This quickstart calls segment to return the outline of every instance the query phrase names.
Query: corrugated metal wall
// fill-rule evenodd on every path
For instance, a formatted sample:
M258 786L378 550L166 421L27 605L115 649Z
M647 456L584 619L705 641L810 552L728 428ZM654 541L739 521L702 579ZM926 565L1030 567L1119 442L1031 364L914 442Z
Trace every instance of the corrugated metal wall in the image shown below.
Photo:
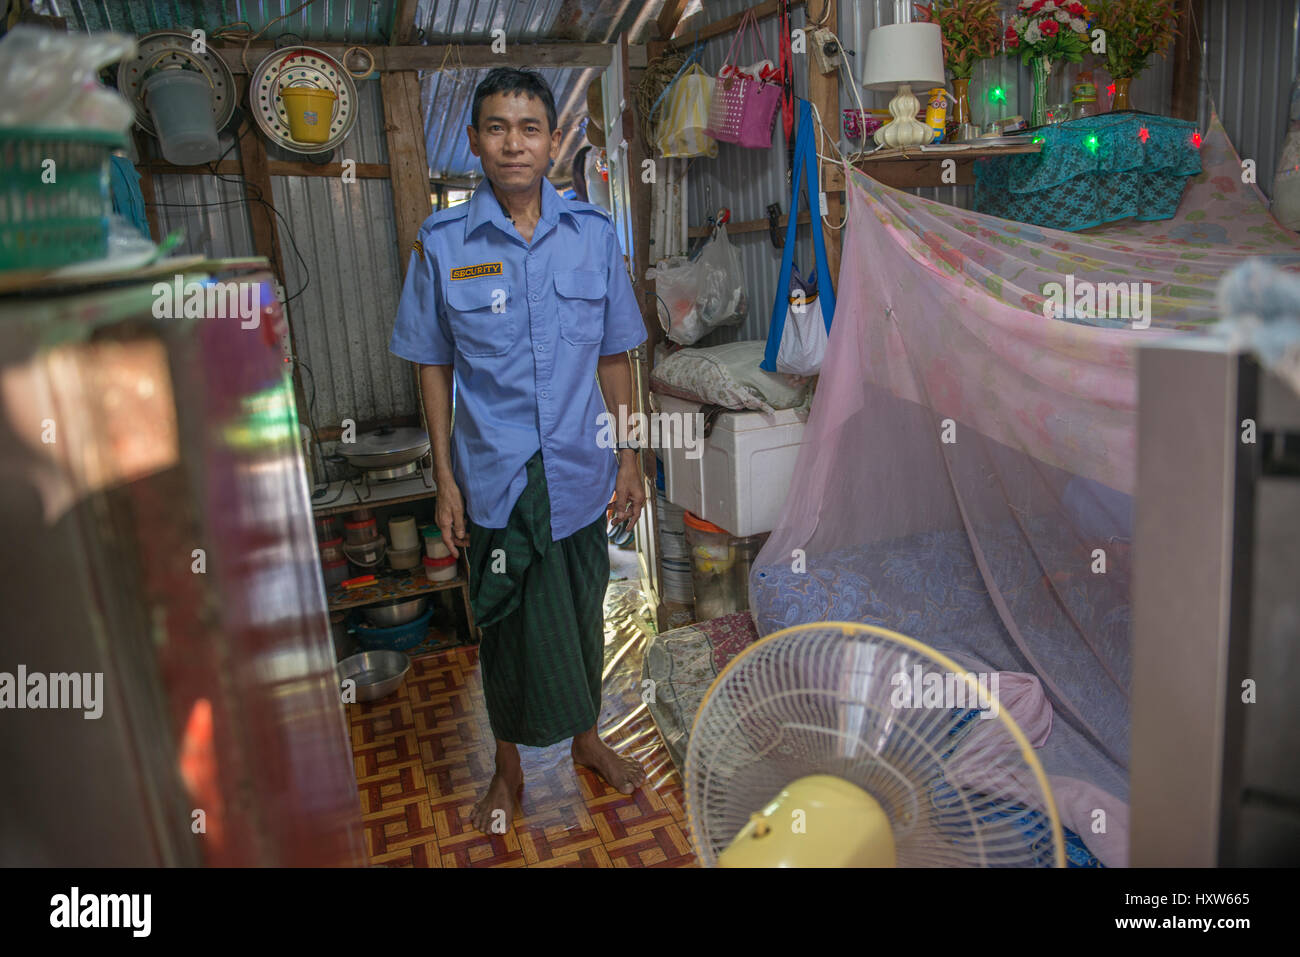
M1200 116L1201 128L1207 126L1212 96L1230 136L1243 157L1256 159L1259 186L1269 194L1286 123L1290 88L1300 66L1300 0L1206 0L1205 22L1200 25L1203 54ZM690 226L702 225L710 210L727 204L736 222L763 217L768 203L780 202L783 211L788 209L787 163L779 123L772 150L750 150L722 144L716 160L698 159L691 162L688 212ZM743 326L719 330L702 340L702 346L743 339L766 338L780 258L764 232L732 237L743 261L750 297L750 315ZM1007 106L1002 115L1029 115L1032 87L1029 70L1013 57L1002 57L980 64L970 86L975 121L986 123L999 116L983 97L996 84L1006 90ZM908 18L911 4L885 0L841 0L838 33L847 49L857 52L850 60L854 77L860 80L869 30ZM1132 85L1133 108L1171 115L1172 56L1154 59ZM972 186L945 186L910 190L920 196L966 208L972 204ZM708 41L702 63L711 75L722 65L732 34ZM708 23L751 7L751 0L721 0L706 5ZM859 89L863 108L886 108L891 95ZM806 58L796 53L795 95L807 96ZM769 55L776 58L776 18L759 24ZM797 262L811 263L807 227L801 227ZM841 84L841 108L855 106L850 90ZM1104 69L1093 69L1102 88L1111 80ZM804 25L804 9L792 13L793 27ZM847 153L860 145L841 137L839 147ZM1066 76L1069 83L1080 66L1070 65ZM1004 12L1014 9L1014 2L1003 0ZM841 131L841 117L834 117L835 130ZM753 62L748 49L741 62Z
M1300 0L1206 0L1207 13L1203 31L1204 50L1201 119L1202 127L1208 122L1209 111L1205 96L1211 96L1229 135L1241 156L1256 160L1259 187L1270 196L1283 136L1286 129L1290 89L1300 67Z
M400 290L391 186L387 179L361 179L347 185L335 178L273 176L271 201L278 213L277 224L284 261L288 316L301 362L311 371L305 381L308 396L315 390L312 418L316 427L337 427L345 416L360 422L416 412L415 388L408 364L387 351ZM162 174L154 177L163 232L183 229L186 238L176 252L219 257L252 256L255 251L242 177ZM336 160L352 159L360 163L388 163L380 83L372 78L357 83L360 108L353 132L336 152ZM239 159L232 126L222 137L222 151L231 146L228 158ZM271 146L270 158L300 159Z
M778 202L783 213L789 213L790 202L789 169L781 120L778 114L771 150L748 149L721 143L717 159L698 158L690 161L688 189L689 226L702 226L709 212L723 206L729 207L734 223L765 218L767 205ZM776 290L782 251L774 247L766 230L729 236L740 257L749 295L749 313L743 325L722 328L701 339L700 346L765 338ZM709 75L715 75L725 60L733 33L707 40L701 63ZM742 11L753 4L747 0L723 0L706 4L708 21L712 22ZM779 60L776 17L759 22L760 34L769 59ZM812 264L809 227L799 227L796 262L806 271ZM796 55L795 94L802 97L807 96L807 79L802 56ZM791 20L793 28L801 28L806 20L803 8L792 10ZM745 51L737 58L748 65L762 56L751 52L747 39Z

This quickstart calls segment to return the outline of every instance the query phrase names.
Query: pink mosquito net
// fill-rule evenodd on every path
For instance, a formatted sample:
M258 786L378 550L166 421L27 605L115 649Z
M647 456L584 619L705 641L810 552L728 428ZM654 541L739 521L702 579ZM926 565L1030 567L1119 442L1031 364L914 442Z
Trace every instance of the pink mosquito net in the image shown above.
M1052 710L1051 730L1039 751L1065 822L1105 864L1126 864L1130 645L1129 598L1136 440L1135 345L1215 322L1215 290L1221 275L1250 256L1266 256L1290 269L1300 267L1300 240L1274 222L1255 187L1241 183L1241 164L1216 116L1202 146L1202 173L1190 181L1175 219L1068 233L1038 228L927 201L849 171L849 205L833 330L792 485L777 526L757 558L750 579L750 599L760 633L822 620L866 621L915 637L978 671L1018 671L1037 676ZM1045 284L1065 284L1070 273L1077 283L1151 283L1151 328L1137 329L1126 319L1044 318ZM1106 834L1090 828L1097 807L1108 811Z

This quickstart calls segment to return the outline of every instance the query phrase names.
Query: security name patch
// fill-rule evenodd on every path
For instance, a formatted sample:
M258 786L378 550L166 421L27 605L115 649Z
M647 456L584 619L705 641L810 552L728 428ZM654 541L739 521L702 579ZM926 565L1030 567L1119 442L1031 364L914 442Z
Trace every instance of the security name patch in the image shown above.
M455 268L450 273L450 280L466 279L492 275L501 275L503 270L503 262L493 262Z
M421 240L417 238L414 243L411 251L418 256L423 258L424 252L423 244Z

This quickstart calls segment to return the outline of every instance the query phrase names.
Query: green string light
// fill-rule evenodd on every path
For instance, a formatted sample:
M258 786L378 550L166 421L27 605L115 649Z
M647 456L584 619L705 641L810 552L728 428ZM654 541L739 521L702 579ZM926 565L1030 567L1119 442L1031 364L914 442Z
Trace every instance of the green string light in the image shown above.
M1091 152L1096 153L1100 144L1098 138L1095 134L1089 134L1085 140L1085 145Z
M993 86L989 92L989 98L991 102L997 102L1006 103L1006 95L1004 89L999 86Z

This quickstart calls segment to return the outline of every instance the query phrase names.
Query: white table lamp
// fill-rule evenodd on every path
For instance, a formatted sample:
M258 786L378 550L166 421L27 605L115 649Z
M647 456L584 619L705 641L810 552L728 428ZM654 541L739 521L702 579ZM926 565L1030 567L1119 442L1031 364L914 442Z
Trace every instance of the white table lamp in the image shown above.
M888 107L894 119L885 123L875 135L876 145L892 147L917 146L931 141L932 129L915 119L921 105L910 89L914 84L924 90L945 86L941 30L937 24L918 22L896 24L874 28L868 35L862 86L870 90L897 90Z

